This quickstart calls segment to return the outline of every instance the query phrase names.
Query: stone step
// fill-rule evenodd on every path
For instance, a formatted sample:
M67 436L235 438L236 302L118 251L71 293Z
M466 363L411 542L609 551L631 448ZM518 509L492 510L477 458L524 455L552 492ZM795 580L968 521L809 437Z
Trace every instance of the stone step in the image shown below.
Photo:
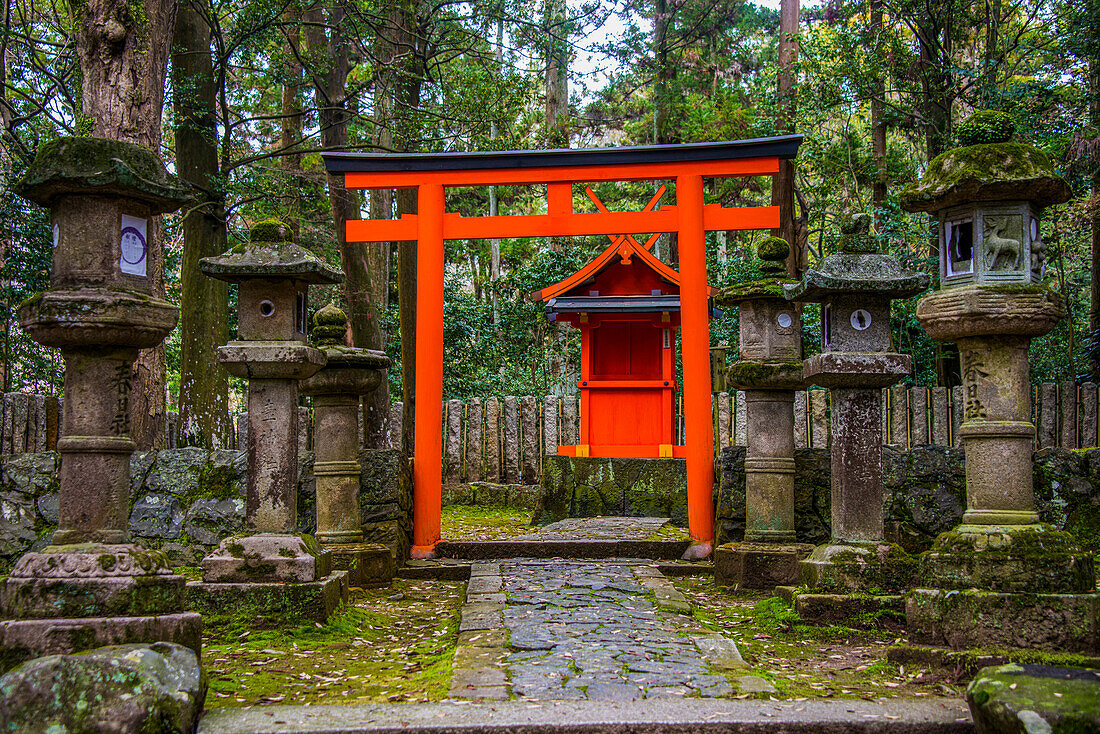
M838 733L923 732L950 734L968 734L974 731L966 704L960 699L916 699L776 701L693 699L665 699L632 701L534 701L444 702L423 704L289 706L260 706L216 709L207 713L198 726L198 734L281 734L285 732L312 732L380 734L399 731L403 734L506 732L510 734L587 734L691 732L723 732L745 734L811 733L826 734Z
M583 539L563 539L555 540L446 541L442 541L434 548L438 557L443 558L472 560L514 558L567 558L590 559L615 558L640 558L656 560L675 560L681 558L691 542L685 540Z

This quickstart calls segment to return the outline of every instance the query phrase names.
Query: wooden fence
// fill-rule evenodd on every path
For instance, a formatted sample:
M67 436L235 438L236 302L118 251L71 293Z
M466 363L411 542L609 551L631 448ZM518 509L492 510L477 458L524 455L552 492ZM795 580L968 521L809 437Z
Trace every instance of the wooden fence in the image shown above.
M538 481L543 454L556 452L559 445L576 445L579 435L579 401L574 397L510 397L446 401L444 408L444 476L447 481L501 481L509 483L530 483ZM960 445L958 428L962 419L962 388L895 387L883 389L884 418L882 427L884 442L906 448L921 444ZM1096 383L1066 383L1044 383L1033 388L1032 418L1037 428L1036 447L1092 448L1098 445L1098 395ZM59 432L61 400L53 396L9 393L3 395L0 419L0 455L54 450ZM797 447L827 447L828 439L829 402L827 389L797 392L795 403L795 437ZM747 443L744 393L717 393L712 397L715 450ZM388 446L395 447L401 435L402 403L393 403L387 434ZM308 408L301 408L300 449L312 447L311 425ZM170 412L165 430L169 448L178 443L178 416ZM246 414L236 415L234 445L244 448ZM678 443L683 441L682 402L676 409L676 432Z

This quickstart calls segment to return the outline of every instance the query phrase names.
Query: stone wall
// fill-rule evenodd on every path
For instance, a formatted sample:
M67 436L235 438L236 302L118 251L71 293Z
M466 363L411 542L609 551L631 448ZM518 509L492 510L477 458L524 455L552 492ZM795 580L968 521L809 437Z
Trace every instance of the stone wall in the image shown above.
M883 447L884 495L883 511L887 538L914 552L927 550L935 536L959 524L966 506L964 456L963 449L929 445L901 451L891 447ZM1100 553L1100 449L1076 450L1049 448L1035 452L1034 484L1041 520L1072 532L1087 549ZM830 496L830 457L828 449L797 449L796 454L796 530L799 542L820 544L829 538ZM719 544L743 538L745 503L744 446L725 449L719 460L718 488L716 492L717 535Z
M542 485L532 524L543 525L571 517L620 516L643 517L670 517L674 523L684 527L687 523L686 480L686 461L682 459L646 459L545 456L543 464ZM744 481L742 469L741 489L744 493Z
M130 526L134 539L146 547L164 549L175 564L195 565L225 536L244 530L245 456L241 451L187 448L134 454L131 461L131 501ZM0 572L5 572L23 552L47 546L57 523L58 454L43 452L0 457ZM360 453L362 468L360 503L367 541L387 543L399 558L406 558L411 534L411 477L399 452L392 450L366 450ZM300 454L298 506L299 532L312 532L315 524L315 486L312 472L313 454Z

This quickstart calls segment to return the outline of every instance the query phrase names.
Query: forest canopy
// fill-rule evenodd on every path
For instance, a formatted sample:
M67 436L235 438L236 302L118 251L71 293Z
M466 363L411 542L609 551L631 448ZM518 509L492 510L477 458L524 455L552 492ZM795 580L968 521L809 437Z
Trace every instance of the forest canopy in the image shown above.
M181 309L181 323L151 367L149 389L181 414L183 443L223 445L230 413L241 409L241 387L213 368L215 348L235 333L235 292L200 275L197 262L243 241L251 224L271 217L289 224L296 241L346 272L346 285L312 289L311 311L333 301L350 314L349 345L387 350L394 362L386 387L371 398L379 410L410 388L405 369L415 355L400 327L412 314L416 253L409 245L347 243L342 234L347 219L396 217L416 210L411 192L348 192L339 177L326 177L319 153L325 150L429 152L612 146L725 140L797 133L805 137L793 166L779 177L708 181L706 199L729 206L782 205L792 275L836 251L843 215L870 212L880 246L910 267L936 273L936 248L928 215L903 213L896 197L937 155L959 144L960 123L981 109L1009 114L1019 140L1044 150L1074 192L1073 200L1045 211L1042 226L1048 254L1046 274L1067 299L1067 318L1032 346L1032 380L1095 379L1100 368L1100 290L1092 279L1100 253L1100 0L936 0L831 0L823 4L729 0L478 0L437 3L420 0L4 0L0 167L2 390L60 391L61 357L25 337L14 315L20 301L47 287L52 246L46 212L11 193L41 145L60 136L95 135L151 146L196 193L194 203L162 220L162 288ZM607 245L606 237L447 242L444 398L574 392L579 348L575 334L546 320L531 292L566 277ZM914 298L894 304L895 346L914 357L914 384L950 384L949 358L919 327ZM759 278L755 249L767 232L708 233L708 273L719 288ZM447 209L469 215L545 212L545 186L448 190ZM593 184L592 191L610 210L640 210L655 192L652 183ZM712 322L712 346L737 354L737 313L729 312ZM803 337L807 356L818 348L816 311L807 307ZM654 252L675 268L678 257L676 238L663 235ZM581 185L572 192L576 211L595 210ZM675 204L675 186L669 181L662 203ZM142 443L157 443L155 425Z

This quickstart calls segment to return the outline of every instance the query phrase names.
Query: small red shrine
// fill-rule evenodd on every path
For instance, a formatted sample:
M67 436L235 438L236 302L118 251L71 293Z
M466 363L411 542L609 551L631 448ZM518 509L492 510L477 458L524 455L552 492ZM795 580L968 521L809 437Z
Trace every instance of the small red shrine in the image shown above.
M680 275L650 252L657 234L643 244L630 235L618 235L599 255L570 277L531 294L534 299L545 301L548 319L568 323L581 330L580 435L577 446L560 446L559 455L574 456L649 458L686 456L685 446L675 444L674 420L676 331L680 326ZM663 186L645 209L650 210L664 192ZM588 195L601 206L589 189Z

